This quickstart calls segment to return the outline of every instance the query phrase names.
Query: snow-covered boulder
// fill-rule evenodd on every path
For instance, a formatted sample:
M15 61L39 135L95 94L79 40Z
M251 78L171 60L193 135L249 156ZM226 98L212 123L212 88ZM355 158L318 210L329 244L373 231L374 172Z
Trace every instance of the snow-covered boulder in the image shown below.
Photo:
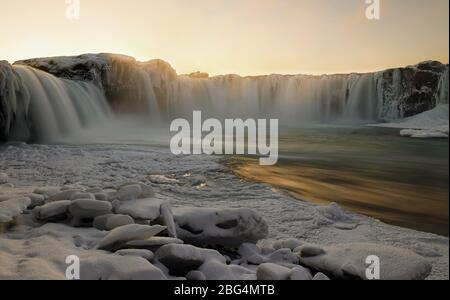
M133 249L146 249L155 252L160 248L165 245L172 244L181 244L185 243L181 240L175 238L167 237L163 237L158 236L143 240L136 240L125 243L127 247Z
M227 265L217 261L213 260L205 263L198 269L201 273L205 276L206 280L256 280L256 273L253 271L238 265Z
M187 243L199 246L215 246L238 247L244 243L255 243L260 240L266 238L268 234L268 226L264 219L251 209L225 209L180 207L174 209L174 217L177 228L178 237Z
M266 263L288 264L298 264L298 258L290 249L284 248L279 249L267 254L263 254L261 249L255 244L243 243L239 249L238 252L241 257L239 261L241 264L245 264L258 265Z
M11 222L14 218L15 217L23 213L24 210L29 206L31 202L30 198L26 197L11 199L4 201L0 202L0 223L6 223Z
M93 219L98 216L109 214L112 212L112 205L108 202L101 201L89 199L82 199L78 200L73 200L69 208L70 214L76 218L83 219Z
M69 208L71 204L71 200L63 200L51 202L42 206L36 207L33 211L35 218L40 221L51 222L58 222L66 220L68 217Z
M153 259L154 255L155 254L151 251L143 249L123 249L116 252L114 253L117 255L124 256L141 257L149 261L150 261Z
M110 214L105 214L107 215L102 215L95 218L93 223L93 227L97 228L99 230L106 231L110 231L118 227L124 226L125 225L134 224L134 220L129 216L128 215Z
M177 244L170 244L162 247L155 253L155 258L169 269L171 275L178 276L185 276L189 271L196 270L205 263L209 261L216 261L225 265L226 260L220 253L214 250L198 248L191 245Z
M80 269L81 273L79 277L83 280L166 280L166 277L161 270L152 265L149 261L141 257L131 256L109 255L111 256L105 256L89 258L81 260L80 265L82 266Z
M345 279L366 279L366 271L370 264L365 261L371 256L375 256L379 258L380 266L380 279L385 280L417 280L424 279L431 273L431 265L426 259L408 250L383 245L366 243L351 243L347 244L340 244L324 247L325 253L313 256L301 256L300 259L301 264L310 268L317 270L333 277Z
M151 226L135 224L131 224L119 227L118 227L113 230L101 240L97 248L114 252L115 251L124 248L126 243L133 240L140 240L147 239L151 237L155 236L166 229L166 227L158 225Z
M275 281L288 280L291 274L291 269L276 264L270 263L264 263L266 264L261 264L258 268L256 273L257 275L257 280L268 280Z

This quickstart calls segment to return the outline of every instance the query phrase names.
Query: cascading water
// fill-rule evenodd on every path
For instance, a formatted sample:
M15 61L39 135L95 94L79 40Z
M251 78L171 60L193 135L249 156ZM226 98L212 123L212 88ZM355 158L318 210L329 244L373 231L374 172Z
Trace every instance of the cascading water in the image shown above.
M206 115L218 118L232 117L249 118L266 117L279 118L281 122L286 124L317 123L376 121L379 117L379 98L377 94L377 77L373 74L361 75L305 76L304 75L290 76L273 75L264 77L248 77L244 78L232 75L201 79L180 76L173 84L173 88L170 98L170 116L188 116L192 114L192 110L202 110Z
M23 89L16 94L20 103L29 103L29 106L23 114L19 114L19 120L12 129L10 136L10 140L29 140L31 137L37 141L54 142L60 141L69 136L84 128L101 123L107 120L110 115L110 111L109 106L102 92L94 85L90 83L67 80L57 78L49 74L29 67L21 66L14 66L13 69L18 75L23 84Z

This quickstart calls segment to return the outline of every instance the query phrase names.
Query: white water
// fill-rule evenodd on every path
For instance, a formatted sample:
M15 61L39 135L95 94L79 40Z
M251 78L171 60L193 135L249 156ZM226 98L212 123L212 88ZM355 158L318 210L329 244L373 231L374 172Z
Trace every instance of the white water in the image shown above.
M28 140L31 136L38 141L53 142L59 141L70 135L75 133L84 128L107 121L111 114L109 106L106 99L101 91L92 84L88 83L59 79L47 73L32 68L21 66L14 66L14 70L23 82L22 90L16 96L22 99L18 103L29 103L29 107L25 114L19 114L19 120L13 130L11 136L11 140Z
M305 76L304 75L290 76L273 75L264 77L255 77L221 76L208 79L196 79L182 76L174 83L170 98L170 117L181 116L189 118L194 110L200 110L209 117L224 118L228 117L235 118L264 117L279 118L281 123L292 125L302 123L354 123L378 120L381 116L381 106L378 102L377 81L375 74L361 75Z

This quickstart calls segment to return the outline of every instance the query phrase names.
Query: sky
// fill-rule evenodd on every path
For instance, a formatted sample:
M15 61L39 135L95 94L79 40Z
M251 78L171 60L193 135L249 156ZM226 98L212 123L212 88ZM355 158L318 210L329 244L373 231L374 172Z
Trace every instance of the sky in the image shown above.
M80 0L80 19L67 18L71 0L0 0L0 60L14 61L28 58L105 52L127 54L143 61L158 58L168 61L180 74L203 71L213 75L233 73L242 75L281 74L321 74L374 71L394 67L410 65L426 60L436 60L449 63L449 0L380 0L380 20L369 20L366 16L367 0L100 0Z

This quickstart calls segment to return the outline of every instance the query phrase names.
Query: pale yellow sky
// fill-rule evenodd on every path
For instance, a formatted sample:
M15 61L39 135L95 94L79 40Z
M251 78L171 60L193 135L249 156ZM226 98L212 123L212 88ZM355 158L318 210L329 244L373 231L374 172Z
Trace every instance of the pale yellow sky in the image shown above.
M128 54L140 60L159 58L166 60L181 74L200 70L214 75L228 73L251 75L274 73L310 73L314 74L370 71L412 64L425 60L433 59L448 63L449 43L449 0L381 0L381 20L369 21L365 16L366 0L126 0L81 0L81 15L79 20L71 21L66 18L66 0L0 0L0 58L12 62L24 58L106 52Z

